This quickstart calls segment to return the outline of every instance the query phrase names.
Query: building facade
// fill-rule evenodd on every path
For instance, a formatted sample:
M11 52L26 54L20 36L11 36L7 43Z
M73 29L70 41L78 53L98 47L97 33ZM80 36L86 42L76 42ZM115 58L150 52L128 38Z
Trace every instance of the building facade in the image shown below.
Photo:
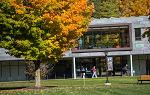
M7 54L6 55L6 50L2 48L0 48L0 81L12 81L16 80L14 81L19 80L19 81L22 80L26 80L25 72L26 66L24 60L25 59L17 58L13 57Z
M80 74L77 72L80 72L80 67L83 66L88 70L86 71L90 71L91 67L95 65L97 68L97 72L99 76L105 76L106 74L106 64L105 59L106 53L107 51L107 56L111 57L113 60L112 62L113 66L113 70L111 75L118 76L122 76L124 67L127 66L128 71L127 74L132 76L135 75L146 74L150 74L150 44L147 38L143 38L142 35L147 29L148 28L150 28L150 22L146 16L143 16L139 17L133 17L113 18L93 19L89 27L88 32L85 33L78 41L78 46L73 49L69 52L67 52L65 58L69 58L68 57L72 58L73 62L73 74L75 79Z
M74 48L64 53L63 59L58 62L60 63L56 65L53 72L47 77L50 78L57 78L61 77L66 78L70 77L77 78L81 76L81 67L84 67L86 70L86 77L91 77L91 70L92 66L96 66L97 71L97 75L100 77L106 75L107 68L106 61L106 56L113 61L111 61L112 67L112 69L110 73L111 76L120 76L124 75L123 70L126 65L127 67L127 73L126 75L134 76L135 75L146 74L150 74L150 43L147 38L143 38L142 35L146 30L148 28L150 28L150 21L149 21L147 16L141 16L139 17L129 17L115 18L111 18L93 19L90 24L87 32L79 39L78 40L78 45ZM0 81L17 80L26 80L26 77L24 72L26 68L25 67L25 62L21 59L17 59L6 54L5 55L5 50L1 48L0 51Z

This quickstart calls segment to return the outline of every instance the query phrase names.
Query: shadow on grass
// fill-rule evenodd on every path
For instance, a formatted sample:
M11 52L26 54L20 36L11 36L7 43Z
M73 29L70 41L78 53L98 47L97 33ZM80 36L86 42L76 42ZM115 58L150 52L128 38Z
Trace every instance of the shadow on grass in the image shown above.
M57 86L44 86L40 87L28 87L23 89L31 89L29 90L36 89L34 90L38 89L36 90L42 90L52 88L59 87Z
M138 84L134 82L133 83L129 83L125 82L127 83L119 83L122 84Z
M42 89L47 89L57 87L59 86L44 86L39 88L37 87L29 87L23 86L21 87L0 87L0 90L17 90L22 89L27 90L31 89L30 90L35 89L44 90Z
M137 83L140 85L150 85L150 83Z
M139 81L139 83L135 82L137 83L119 83L122 84L134 84L142 85L143 84L144 85L150 85L150 83L143 83L141 84Z
M19 89L28 88L24 86L22 87L0 87L0 90L14 90Z

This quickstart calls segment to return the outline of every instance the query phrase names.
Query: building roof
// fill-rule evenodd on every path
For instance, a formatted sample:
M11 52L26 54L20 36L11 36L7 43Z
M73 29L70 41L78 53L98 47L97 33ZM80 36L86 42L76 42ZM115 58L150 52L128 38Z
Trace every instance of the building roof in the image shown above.
M9 60L25 60L22 58L17 58L13 56L11 56L8 54L6 54L6 50L4 48L0 48L0 61Z
M127 23L138 24L145 24L143 25L148 24L150 24L150 19L149 21L148 16L141 16L137 17L131 16L133 17L127 17L113 18L115 17L107 18L103 18L99 19L93 18L90 24L91 25L100 25L115 24Z

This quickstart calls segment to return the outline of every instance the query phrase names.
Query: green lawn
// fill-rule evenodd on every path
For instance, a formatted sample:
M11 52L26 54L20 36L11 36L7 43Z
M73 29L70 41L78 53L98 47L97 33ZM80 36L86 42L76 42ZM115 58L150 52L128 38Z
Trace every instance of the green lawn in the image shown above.
M42 90L35 89L33 88L34 84L34 81L28 81L10 82L0 82L0 95L150 95L150 82L145 82L147 83L137 85L137 78L135 77L110 77L109 80L110 81L112 85L110 86L104 86L105 78L93 78L95 79L90 78L83 80L85 79L75 79L77 80L70 79L66 79L48 80L43 80L42 82L42 86L43 86L46 88Z

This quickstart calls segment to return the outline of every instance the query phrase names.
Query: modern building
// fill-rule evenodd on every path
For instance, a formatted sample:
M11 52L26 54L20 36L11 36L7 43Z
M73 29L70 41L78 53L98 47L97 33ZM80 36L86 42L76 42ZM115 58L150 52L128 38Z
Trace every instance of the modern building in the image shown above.
M122 76L124 67L126 66L128 70L126 74L132 76L136 75L145 74L149 74L150 76L150 43L147 38L143 38L142 35L146 30L148 28L150 28L150 21L149 21L147 16L141 16L139 17L129 17L115 18L111 18L93 19L90 24L87 32L79 39L78 40L78 44L75 48L71 49L65 53L64 54L63 59L58 62L60 63L56 65L53 72L54 73L49 76L51 78L65 77L64 78L72 77L76 78L80 77L80 68L83 66L86 70L86 77L91 77L91 71L92 66L96 66L97 70L97 73L99 77L104 76L106 75L106 71L107 67L105 58L107 57L107 60L111 59L110 63L112 68L111 69L110 75L115 76ZM6 54L5 55L4 49L0 49L0 81L15 80L25 80L26 78L25 74L24 73L25 68L25 64L22 59L17 59Z
M127 66L128 71L127 74L132 76L135 75L146 74L150 74L150 43L147 38L143 38L142 35L147 29L148 28L150 28L150 21L149 21L147 16L143 16L139 17L131 17L113 18L93 19L90 25L88 30L78 41L78 46L73 49L64 56L64 58L72 58L73 62L73 74L75 79L80 73L80 67L83 66L90 72L92 66L94 65L98 68L97 69L98 76L105 76L106 74L106 64L105 60L106 52L108 57L112 59L112 65L113 71L112 69L111 75L118 76L122 76L124 67Z

